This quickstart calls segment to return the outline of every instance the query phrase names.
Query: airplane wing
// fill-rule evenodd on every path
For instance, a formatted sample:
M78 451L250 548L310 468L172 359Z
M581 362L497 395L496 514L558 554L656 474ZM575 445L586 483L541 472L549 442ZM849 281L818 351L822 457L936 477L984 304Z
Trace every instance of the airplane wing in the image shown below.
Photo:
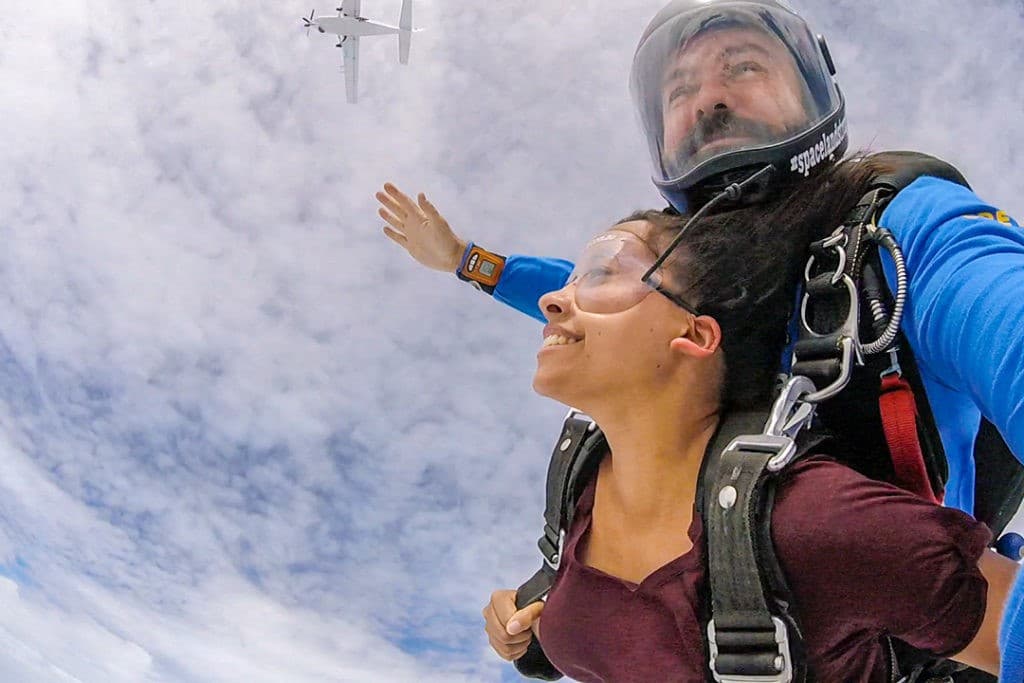
M343 15L356 17L360 16L360 8L361 0L343 0L341 11Z
M358 62L359 40L358 36L350 35L343 43L344 72L345 76L347 101L350 103L356 103L358 96ZM354 0L355 3L358 7L358 0ZM352 0L346 0L346 5Z

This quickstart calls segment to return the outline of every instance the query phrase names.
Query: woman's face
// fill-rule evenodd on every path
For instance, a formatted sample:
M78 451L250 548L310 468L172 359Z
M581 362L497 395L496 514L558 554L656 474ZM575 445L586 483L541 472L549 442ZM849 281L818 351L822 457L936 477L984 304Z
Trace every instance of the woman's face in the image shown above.
M620 224L597 236L587 245L567 285L540 298L539 305L547 320L533 385L538 393L584 410L595 401L649 395L651 388L672 378L680 355L671 342L685 332L695 317L639 280L657 257L645 241L652 228L645 220Z

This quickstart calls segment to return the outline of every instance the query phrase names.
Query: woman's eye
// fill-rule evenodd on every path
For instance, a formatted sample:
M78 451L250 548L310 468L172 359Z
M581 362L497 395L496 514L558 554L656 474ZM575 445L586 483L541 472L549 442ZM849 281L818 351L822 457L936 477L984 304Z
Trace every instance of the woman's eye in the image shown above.
M611 277L614 273L610 268L604 267L597 267L589 270L585 273L582 279L592 283L599 283Z

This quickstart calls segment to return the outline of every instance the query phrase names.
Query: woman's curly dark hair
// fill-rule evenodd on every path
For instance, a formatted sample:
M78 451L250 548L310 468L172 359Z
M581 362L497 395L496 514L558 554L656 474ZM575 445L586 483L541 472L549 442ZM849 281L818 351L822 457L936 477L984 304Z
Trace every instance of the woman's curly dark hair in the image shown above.
M664 265L669 280L681 283L683 298L701 313L715 317L722 330L722 345L726 368L721 403L723 409L760 408L770 401L796 302L797 287L807 260L809 243L833 232L867 190L872 177L880 169L868 162L842 163L789 189L785 196L769 202L702 217L687 230L678 248ZM648 239L651 247L661 254L689 218L662 211L639 211L622 221L646 220L653 227Z

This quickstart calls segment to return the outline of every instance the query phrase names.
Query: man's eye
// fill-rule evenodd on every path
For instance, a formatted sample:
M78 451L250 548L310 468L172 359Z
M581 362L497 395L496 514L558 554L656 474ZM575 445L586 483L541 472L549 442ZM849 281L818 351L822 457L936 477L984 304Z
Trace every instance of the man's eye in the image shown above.
M738 76L755 73L763 72L764 70L763 66L756 62L749 61L729 66L729 73L734 76Z
M685 84L679 86L672 90L669 96L669 103L676 101L677 99L691 97L697 90L696 86L689 84Z

